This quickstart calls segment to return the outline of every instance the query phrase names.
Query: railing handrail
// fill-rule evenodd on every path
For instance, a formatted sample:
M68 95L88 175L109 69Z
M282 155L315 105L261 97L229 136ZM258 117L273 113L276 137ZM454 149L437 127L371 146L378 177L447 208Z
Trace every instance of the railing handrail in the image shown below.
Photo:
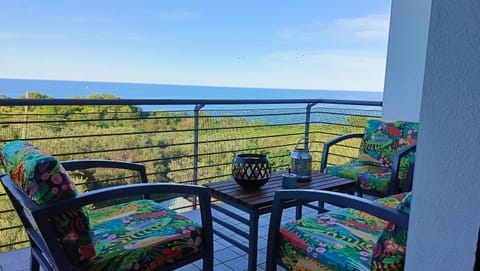
M50 99L9 99L0 99L0 105L5 106L38 106L43 105L47 106L56 105L194 105L198 104L213 105L226 105L249 104L307 104L311 103L316 104L358 105L365 106L382 106L383 102L379 101L349 100L327 99L58 99L54 98Z

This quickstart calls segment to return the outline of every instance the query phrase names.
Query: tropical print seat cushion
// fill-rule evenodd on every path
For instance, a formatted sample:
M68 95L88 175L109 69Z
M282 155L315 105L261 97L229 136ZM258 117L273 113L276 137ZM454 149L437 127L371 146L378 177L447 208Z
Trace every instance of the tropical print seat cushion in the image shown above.
M59 201L75 197L78 194L74 184L58 160L34 146L24 141L17 140L8 143L3 146L1 153L1 159L4 170L15 184L38 205L47 205ZM78 209L63 213L53 218L51 222L58 239L72 265L77 265L95 255L89 228L89 221L83 209Z
M326 173L336 176L349 179L358 181L360 187L365 190L371 190L387 194L389 191L389 184L391 180L391 174L392 172L390 168L382 167L377 166L365 161L356 161L352 163L339 166L331 166L326 168ZM403 185L403 181L399 185L398 189L400 190Z
M293 270L403 270L404 258L406 251L406 230L366 213L350 208L344 208L327 212L314 217L308 217L280 226L280 239L282 261ZM376 201L394 209L407 194L397 194Z
M140 200L89 211L97 257L89 260L83 269L88 271L127 270L152 270L181 259L192 254L199 252L202 241L201 235L202 229L198 224L168 208L149 200Z

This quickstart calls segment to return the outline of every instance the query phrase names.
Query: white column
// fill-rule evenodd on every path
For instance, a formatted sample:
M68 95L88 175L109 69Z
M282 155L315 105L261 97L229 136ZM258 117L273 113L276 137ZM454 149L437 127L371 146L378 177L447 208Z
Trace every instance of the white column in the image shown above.
M478 232L480 224L480 0L432 0L431 17L425 70L425 74L420 116L420 130L418 140L411 215L408 233L406 270L473 270Z
M386 120L398 120L419 121L419 116L424 73L426 51L431 0L392 0L391 14L387 58L383 103L382 118Z

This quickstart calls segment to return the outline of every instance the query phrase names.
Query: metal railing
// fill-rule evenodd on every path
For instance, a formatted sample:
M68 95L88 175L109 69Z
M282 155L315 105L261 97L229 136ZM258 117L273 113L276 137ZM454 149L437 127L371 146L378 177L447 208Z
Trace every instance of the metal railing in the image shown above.
M168 100L134 99L2 99L0 103L0 145L15 139L25 139L61 160L82 159L113 159L144 163L147 169L149 181L203 184L231 178L231 163L234 156L241 153L260 153L268 155L274 171L286 170L290 164L290 153L296 146L299 139L306 138L304 145L309 146L313 157L313 168L318 170L320 166L321 152L324 142L340 134L362 131L367 120L380 117L382 103L374 101L359 101L312 99L280 100ZM0 252L22 247L28 245L26 236L2 187L0 187ZM115 173L97 170L94 180L88 172L72 173L72 177L81 192L113 184L133 182L131 176L125 173ZM358 155L358 143L354 140L331 149L329 161L333 163L344 162Z

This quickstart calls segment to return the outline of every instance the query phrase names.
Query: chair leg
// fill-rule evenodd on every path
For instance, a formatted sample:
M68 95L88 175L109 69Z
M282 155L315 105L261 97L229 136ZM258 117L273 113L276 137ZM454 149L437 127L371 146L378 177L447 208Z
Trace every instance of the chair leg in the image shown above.
M356 196L361 197L363 197L363 193L362 189L358 186L356 190L355 191Z
M274 260L273 262L267 260L266 265L266 266L265 270L268 271L277 271L277 265Z
M359 179L357 179L355 188L355 192L356 196L361 197L363 197L363 193L362 188L361 188Z
M203 258L203 270L206 271L212 271L213 269L213 255L209 255Z
M39 263L35 257L34 256L32 252L30 255L30 270L33 271L39 271L40 267Z

